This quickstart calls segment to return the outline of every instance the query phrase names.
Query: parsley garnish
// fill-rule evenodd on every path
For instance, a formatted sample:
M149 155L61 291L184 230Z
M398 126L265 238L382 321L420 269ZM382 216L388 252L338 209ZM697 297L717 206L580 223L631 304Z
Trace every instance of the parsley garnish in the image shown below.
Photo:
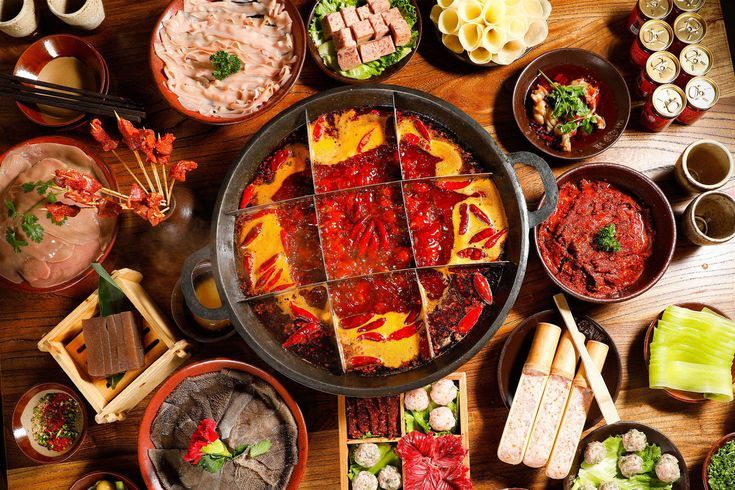
M211 55L210 58L213 68L212 75L218 80L223 80L241 69L241 60L234 54L227 53L226 51L220 50Z
M51 179L25 182L20 187L24 193L36 192L42 198L24 212L18 210L15 203L9 199L5 201L8 216L11 220L11 224L5 229L5 238L15 253L20 253L22 247L29 246L29 240L35 243L42 243L44 236L44 228L39 222L38 217L31 212L39 206L57 202L58 198L53 189L54 181ZM66 216L60 223L53 220L49 212L46 216L54 223L60 226L66 222Z
M539 72L550 84L552 89L547 97L553 107L552 118L562 121L557 127L562 134L569 134L580 128L588 135L593 131L593 124L597 125L597 114L586 104L584 95L585 87L581 85L563 85L550 79L543 71L539 70Z
M21 253L21 248L29 245L27 241L21 238L16 235L16 231L11 227L6 228L5 237L6 241L9 243L15 253Z
M616 226L614 223L610 223L599 230L595 237L595 242L597 246L601 251L610 252L618 252L621 250L621 246L616 237Z

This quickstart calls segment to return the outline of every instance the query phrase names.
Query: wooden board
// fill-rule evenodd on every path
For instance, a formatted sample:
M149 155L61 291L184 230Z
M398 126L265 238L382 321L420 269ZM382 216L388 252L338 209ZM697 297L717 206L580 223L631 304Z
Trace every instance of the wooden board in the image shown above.
M68 28L47 11L46 2L35 2L41 14L41 34L73 33L98 46L111 72L111 92L145 102L150 116L146 125L159 131L174 129L177 139L173 158L198 160L202 168L177 187L177 203L183 216L152 229L136 217L124 216L117 242L105 266L110 270L127 266L144 273L147 291L168 317L170 296L184 258L207 243L212 210L220 183L250 136L281 110L316 92L337 86L307 58L301 77L289 95L272 110L243 125L214 127L191 122L169 108L153 85L148 66L149 39L154 24L167 0L105 0L106 20L95 32L83 32ZM642 296L622 304L604 306L570 303L575 312L589 315L608 329L620 350L625 369L622 389L617 405L624 419L647 423L667 434L684 454L693 481L699 481L701 466L710 444L735 428L732 404L685 405L649 389L642 351L644 328L667 305L684 301L709 302L731 316L735 315L735 243L699 249L680 237L672 264L659 283ZM530 149L514 123L509 102L516 76L536 55L560 47L581 47L608 57L631 84L638 73L627 60L630 40L624 24L634 0L553 0L549 39L525 58L509 66L483 70L459 64L441 50L427 21L419 52L403 70L388 82L427 91L458 106L487 129L506 152ZM500 464L495 454L507 413L496 387L496 371L500 349L507 334L527 316L554 306L551 297L557 291L545 275L533 251L519 297L499 333L460 370L467 372L473 480L477 489L495 490L507 487L556 490L561 484L547 480L543 472ZM706 42L717 58L712 75L721 86L721 100L703 119L690 127L675 125L658 135L642 131L635 108L628 128L613 148L589 161L628 164L657 181L679 215L691 199L675 183L672 166L687 144L698 138L715 138L735 152L735 78L728 50L721 4L734 5L731 0L707 0L702 12L709 24ZM94 278L73 289L54 295L29 296L5 289L0 290L0 383L4 424L8 427L14 404L30 385L50 380L72 383L52 358L36 349L37 341L96 289ZM137 430L148 396L121 423L92 425L79 451L66 463L39 468L21 454L7 429L4 434L10 488L68 489L79 476L94 469L119 470L140 482L135 463ZM279 376L303 410L310 433L309 465L301 489L332 490L340 486L336 397L310 390ZM0 97L0 152L30 137L52 133L27 121L9 99ZM195 346L194 360L226 355L269 369L235 336L221 343ZM0 66L10 67L32 40L15 40L4 37L0 41ZM536 173L519 165L517 172L531 207L539 200L542 190ZM114 170L123 189L133 182L111 155L102 157ZM295 0L304 17L314 1ZM68 134L95 146L85 132L73 131ZM552 162L555 176L574 166ZM732 182L724 190L735 193Z

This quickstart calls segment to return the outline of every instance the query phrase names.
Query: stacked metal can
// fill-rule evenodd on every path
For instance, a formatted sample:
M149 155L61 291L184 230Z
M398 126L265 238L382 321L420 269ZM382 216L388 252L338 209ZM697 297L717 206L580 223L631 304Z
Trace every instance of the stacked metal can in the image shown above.
M680 15L684 13L697 13L703 6L706 0L672 0L673 7L671 11L665 19L670 23L671 23Z
M683 90L675 85L671 84L665 84L656 88L652 94L648 97L641 113L641 122L644 127L651 131L658 132L665 130L684 110L686 106L686 96Z
M690 79L687 83L684 91L686 99L685 107L681 113L677 118L677 121L683 124L691 124L701 118L704 113L716 104L719 98L719 89L716 83L713 79L703 76L699 76Z
M638 0L635 7L631 12L628 18L627 25L629 31L635 35L638 35L641 27L644 23L650 20L660 20L666 18L673 10L673 0Z
M708 74L712 67L713 63L713 57L711 51L703 45L697 44L691 45L684 48L679 55L680 72L674 83L683 88L690 79L696 76L704 76Z
M677 17L671 26L674 33L674 38L670 48L671 52L677 55L687 46L700 43L706 35L707 26L705 21L698 13L683 13Z
M639 67L644 68L650 55L656 52L667 50L673 41L674 34L671 26L662 20L649 20L642 25L639 32L630 49L630 60Z
M679 62L676 56L666 51L661 51L652 54L647 60L645 66L636 81L636 88L639 95L644 99L650 96L656 88L660 85L671 83L679 76L680 69Z

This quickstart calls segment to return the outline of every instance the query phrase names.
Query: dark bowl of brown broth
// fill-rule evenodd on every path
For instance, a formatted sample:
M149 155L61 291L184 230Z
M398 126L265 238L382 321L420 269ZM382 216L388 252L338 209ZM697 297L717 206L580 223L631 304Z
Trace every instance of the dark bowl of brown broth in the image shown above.
M90 44L78 37L64 34L60 34L42 38L35 42L22 53L15 66L13 75L83 89L106 94L109 87L109 73L107 65L99 52ZM56 129L70 129L80 126L85 120L87 115L76 111L30 103L16 102L19 109L28 119L39 125Z

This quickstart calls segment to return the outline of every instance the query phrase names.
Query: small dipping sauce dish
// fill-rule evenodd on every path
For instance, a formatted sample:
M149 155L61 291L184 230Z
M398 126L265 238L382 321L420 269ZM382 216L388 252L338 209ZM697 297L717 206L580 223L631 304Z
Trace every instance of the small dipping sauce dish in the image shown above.
M697 196L688 206L683 215L683 226L685 234L690 241L698 245L714 245L726 242L735 237L735 198L725 192L717 191L710 191Z
M711 139L696 140L687 147L677 161L675 169L676 179L683 188L692 194L715 190L725 185L732 177L735 170L735 165L732 154L723 144Z
M71 35L59 34L40 39L27 48L20 56L12 73L17 76L106 94L109 87L109 71L105 61L94 47L80 38ZM80 125L85 120L85 114L71 110L38 104L16 103L25 116L33 122L42 126L58 129L71 129Z

